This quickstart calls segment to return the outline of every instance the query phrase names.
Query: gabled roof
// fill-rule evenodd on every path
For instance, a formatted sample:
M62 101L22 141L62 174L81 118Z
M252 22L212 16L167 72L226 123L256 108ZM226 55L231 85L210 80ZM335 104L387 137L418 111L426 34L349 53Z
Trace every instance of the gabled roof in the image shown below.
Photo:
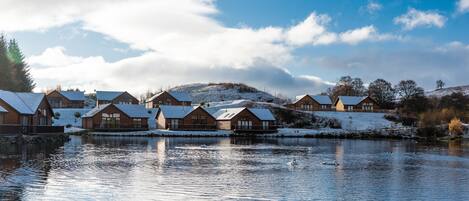
M274 121L276 120L272 113L269 109L261 108L251 108L247 109L249 110L262 121Z
M4 113L8 112L6 109L1 106L0 107L0 113Z
M192 99L188 92L183 92L167 91L163 91L156 94L147 100L147 102L153 101L155 99L161 95L166 92L167 93L171 96L175 98L177 101L186 102L192 102Z
M357 105L367 98L369 97L367 96L339 96L336 102L339 100L345 105Z
M85 100L85 96L83 91L57 91L61 94L68 99L72 101L83 101Z
M125 92L119 91L96 91L96 96L97 100L113 101L111 100L113 100Z
M293 103L295 103L307 96L308 96L318 103L318 104L323 105L331 105L332 103L332 102L329 96L325 95L316 95L312 96L307 94L304 95L296 96L296 101Z
M19 113L21 114L25 114L34 115L37 110L40 104L46 95L42 93L18 93L7 91L0 90L0 98L13 108Z
M148 118L150 114L149 114L147 109L142 105L128 104L104 104L95 107L87 113L82 116L85 117L92 117L96 115L98 113L110 106L113 105L119 110L131 118Z
M269 109L261 108L249 108L241 107L239 108L233 108L221 109L214 113L213 116L218 120L230 120L241 112L246 109L256 116L259 120L264 121L275 121L275 118Z
M193 107L191 106L177 106L164 105L160 106L160 113L162 113L163 114L165 118L172 119L182 119L194 110L198 108L198 106Z

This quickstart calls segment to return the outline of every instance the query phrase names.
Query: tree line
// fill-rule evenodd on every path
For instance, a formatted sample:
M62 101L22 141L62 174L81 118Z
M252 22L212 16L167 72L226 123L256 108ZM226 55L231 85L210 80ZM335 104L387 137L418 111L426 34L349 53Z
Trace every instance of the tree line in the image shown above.
M0 89L18 92L30 92L35 88L35 84L31 76L29 71L30 69L20 48L16 40L15 39L7 40L4 35L0 35Z

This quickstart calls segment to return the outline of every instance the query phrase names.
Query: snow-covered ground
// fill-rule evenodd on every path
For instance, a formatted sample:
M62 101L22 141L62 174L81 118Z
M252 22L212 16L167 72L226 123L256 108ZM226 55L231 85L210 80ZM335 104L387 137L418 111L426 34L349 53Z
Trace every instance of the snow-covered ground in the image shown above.
M464 86L450 87L426 92L426 95L429 96L444 97L442 96L451 95L452 93L456 93L459 92L467 96L469 96L469 85Z
M312 112L317 116L321 117L334 118L340 121L342 129L355 131L364 130L388 128L395 128L399 126L399 125L384 118L385 113L378 113L356 112L344 112L324 111L319 112Z
M56 108L58 109L53 109L54 114L59 112L60 116L59 115L58 119L53 118L53 125L56 126L65 126L70 125L73 127L80 127L82 126L82 122L81 118L77 118L75 117L75 113L77 112L81 114L80 116L84 115L86 113L92 109L71 108Z

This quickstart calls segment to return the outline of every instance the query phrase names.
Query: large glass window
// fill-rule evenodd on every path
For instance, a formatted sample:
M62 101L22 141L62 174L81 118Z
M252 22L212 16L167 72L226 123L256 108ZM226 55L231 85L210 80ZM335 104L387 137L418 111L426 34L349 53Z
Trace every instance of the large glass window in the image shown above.
M373 111L373 103L364 103L362 106L362 110L367 111Z
M263 130L268 130L269 128L269 122L268 121L264 121L263 120L262 125Z
M246 120L239 120L238 123L238 129L252 129L252 121Z
M119 128L120 126L120 114L118 113L106 114L108 113L104 113L102 114L102 118L101 127L104 128Z
M141 128L142 126L142 119L133 119L133 124L134 128Z
M179 120L177 119L171 119L170 124L170 128L175 129L179 128Z

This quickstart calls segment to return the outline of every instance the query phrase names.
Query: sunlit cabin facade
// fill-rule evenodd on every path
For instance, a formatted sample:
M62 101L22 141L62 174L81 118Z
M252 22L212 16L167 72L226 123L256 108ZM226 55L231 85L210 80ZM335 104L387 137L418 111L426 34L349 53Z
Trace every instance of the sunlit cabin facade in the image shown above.
M178 130L216 130L216 119L208 112L200 106L175 106L161 105L159 112L156 117L157 127L161 129Z
M358 112L378 112L380 109L379 105L373 99L368 96L339 96L336 100L334 104L337 111Z
M133 96L129 93L128 92L112 91L97 91L96 94L96 102L97 106L105 104L139 104L139 103L138 99Z
M217 128L221 130L232 130L238 133L267 133L276 132L277 128L275 124L276 119L269 109L253 108L247 108L243 107L241 108L233 108L221 109L213 114L217 121Z
M85 96L83 91L64 91L54 90L46 94L47 99L49 102L52 108L84 108L85 102Z
M107 131L127 131L148 130L148 119L150 115L147 109L143 105L127 104L104 104L96 107L87 113L82 117L82 124L83 128L92 130Z
M296 96L296 101L291 104L290 104L286 106L292 109L307 111L328 111L332 110L332 102L329 96L323 95L317 95L313 96L306 94L307 95Z
M157 108L161 105L185 106L190 106L192 102L192 98L191 97L188 93L184 92L163 91L163 92L158 93L145 101L147 109L148 108Z

